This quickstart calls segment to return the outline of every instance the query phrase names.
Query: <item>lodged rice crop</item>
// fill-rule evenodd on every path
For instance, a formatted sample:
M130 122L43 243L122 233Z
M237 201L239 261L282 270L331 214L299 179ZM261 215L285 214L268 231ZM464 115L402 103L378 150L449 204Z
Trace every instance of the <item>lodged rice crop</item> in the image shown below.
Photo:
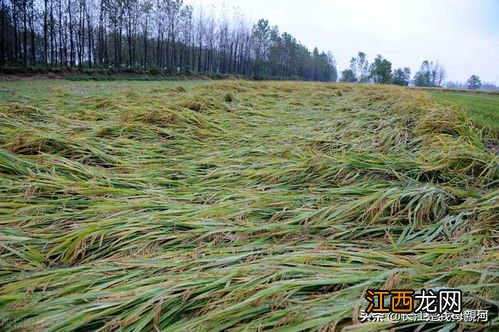
M462 112L436 105L425 92L388 86L313 83L224 81L184 88L143 82L98 94L85 88L49 87L41 95L9 91L0 102L0 328L7 331L47 330L156 331L352 330L373 331L403 326L408 330L494 329L498 327L499 273L499 156ZM365 292L374 288L390 289L461 288L464 308L489 310L489 324L446 323L401 325L388 322L360 323L359 312L366 307Z

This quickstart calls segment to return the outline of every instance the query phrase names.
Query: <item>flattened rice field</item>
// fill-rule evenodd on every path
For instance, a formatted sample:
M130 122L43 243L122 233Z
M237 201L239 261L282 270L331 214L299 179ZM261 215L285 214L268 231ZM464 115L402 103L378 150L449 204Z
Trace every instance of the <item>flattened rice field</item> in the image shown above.
M224 81L212 83L74 83L56 82L2 83L0 93L0 329L10 331L122 330L201 331L279 330L288 331L340 329L374 331L400 326L389 322L360 324L359 312L367 306L366 289L461 288L464 308L489 310L489 324L438 323L404 325L407 330L497 329L499 292L499 162L496 143L486 143L464 113L437 105L426 93L398 87L309 83Z

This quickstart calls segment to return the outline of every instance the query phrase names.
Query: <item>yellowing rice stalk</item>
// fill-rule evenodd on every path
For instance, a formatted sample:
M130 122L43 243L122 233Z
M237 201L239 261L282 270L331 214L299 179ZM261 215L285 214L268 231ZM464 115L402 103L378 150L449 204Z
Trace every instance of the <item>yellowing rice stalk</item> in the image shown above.
M113 83L102 84L98 90L82 84L80 89L51 88L27 97L20 92L11 92L0 103L0 328L11 331L123 330L200 331L242 330L323 331L337 329L376 331L398 326L411 330L491 329L498 328L499 272L499 158L463 113L436 105L426 93L400 87L311 83L229 81L195 85L137 82L113 88ZM464 308L489 310L489 323L458 323L359 323L359 311L366 308L366 290L383 289L461 288Z

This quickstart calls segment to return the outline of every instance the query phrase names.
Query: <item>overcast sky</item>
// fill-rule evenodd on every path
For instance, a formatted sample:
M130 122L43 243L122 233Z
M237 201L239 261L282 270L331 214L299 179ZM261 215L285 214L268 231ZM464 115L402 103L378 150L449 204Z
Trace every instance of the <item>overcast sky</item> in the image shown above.
M438 60L447 70L447 81L464 81L472 74L478 74L483 81L499 82L499 0L185 0L187 3L207 8L215 6L218 12L233 15L234 11L227 9L235 8L253 23L260 18L267 18L271 25L278 25L281 32L289 32L311 50L315 45L321 50L332 50L340 70L347 68L351 57L361 51L366 53L370 61L379 53L393 63L394 68L409 66L414 74L423 60Z

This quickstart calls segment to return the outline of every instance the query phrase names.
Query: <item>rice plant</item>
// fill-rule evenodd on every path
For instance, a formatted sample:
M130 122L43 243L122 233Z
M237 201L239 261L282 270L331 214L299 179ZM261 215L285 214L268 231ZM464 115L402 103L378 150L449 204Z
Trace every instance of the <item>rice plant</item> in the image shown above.
M313 83L221 81L208 84L184 84L157 82L98 83L72 82L70 86L41 86L36 94L11 86L7 97L0 101L0 322L3 331L124 330L198 331L246 330L318 331L337 330L374 331L393 328L432 330L456 328L455 323L437 323L417 326L385 323L359 323L358 313L366 304L364 296L368 288L401 288L412 289L448 287L463 289L465 308L490 310L490 322L482 325L461 323L458 328L472 330L498 328L497 308L499 297L499 157L462 112L437 105L425 92L398 87Z

